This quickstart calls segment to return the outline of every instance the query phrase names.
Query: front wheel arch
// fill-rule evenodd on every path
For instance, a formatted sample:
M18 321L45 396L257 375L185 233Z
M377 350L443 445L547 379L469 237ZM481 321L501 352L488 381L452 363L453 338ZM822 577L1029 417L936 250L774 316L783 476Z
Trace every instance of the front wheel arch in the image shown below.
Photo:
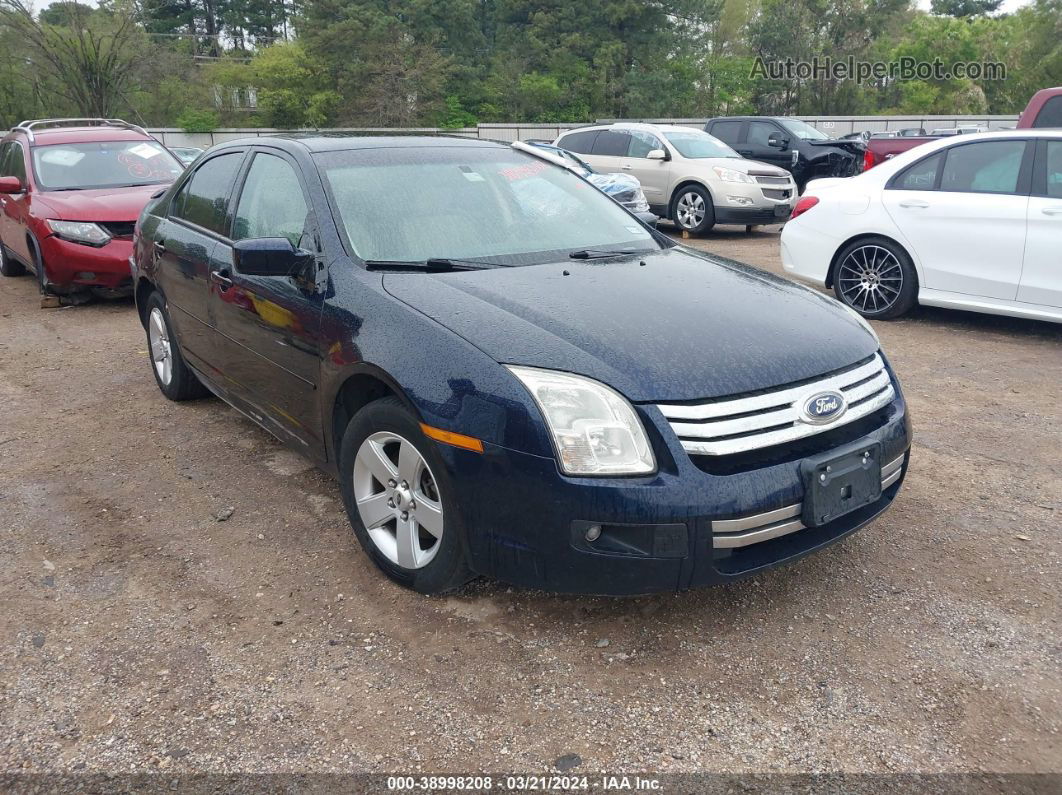
M839 247L833 256L827 276L827 284L833 291L837 299L865 317L873 319L890 320L904 315L917 305L921 279L916 265L907 248L894 239L886 235L864 234L854 236ZM842 291L836 280L849 254L864 248L873 248L875 252L867 268L865 253L862 271L869 272L871 276L862 276L863 280L872 279L872 287L859 295L873 295L873 307L868 309L865 298L861 308ZM877 284L896 280L882 274L895 270L895 278L901 280L898 286L894 285L895 298L883 308L879 308L878 297L889 298ZM892 256L894 265L881 270L877 260L881 250ZM858 258L853 258L852 274L860 267Z
M840 243L833 253L826 277L825 286L831 290L834 286L834 280L840 259L840 255L849 245L859 241L874 239L885 240L903 250L911 261L918 277L919 286L922 282L922 276L920 267L908 248L893 237L886 234L874 233L861 233L852 236Z

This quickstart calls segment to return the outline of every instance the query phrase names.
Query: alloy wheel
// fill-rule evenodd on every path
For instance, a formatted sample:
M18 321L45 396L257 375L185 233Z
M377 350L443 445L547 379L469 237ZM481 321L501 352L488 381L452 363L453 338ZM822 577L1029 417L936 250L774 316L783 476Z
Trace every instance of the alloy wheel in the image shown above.
M897 257L887 249L874 245L866 245L853 250L842 262L838 271L838 282L842 296L849 305L863 313L876 314L886 311L897 302L903 286L903 270Z
M173 372L173 361L171 345L165 320L159 308L155 307L150 311L148 327L149 342L153 364L160 382L165 385L169 385Z
M425 459L410 441L394 433L385 431L372 434L361 444L355 459L353 473L354 494L360 518L376 548L391 562L405 569L418 569L430 564L440 549L444 525L443 509L437 483Z
M678 222L683 228L694 229L702 223L705 217L705 203L703 198L700 194L690 191L681 195L676 204L676 214Z

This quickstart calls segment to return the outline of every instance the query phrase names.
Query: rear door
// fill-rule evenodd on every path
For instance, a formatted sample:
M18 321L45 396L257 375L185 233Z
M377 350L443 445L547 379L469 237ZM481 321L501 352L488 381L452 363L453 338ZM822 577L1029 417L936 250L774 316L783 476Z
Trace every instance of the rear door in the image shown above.
M214 269L218 245L226 240L229 223L229 202L247 150L235 149L221 152L201 162L185 180L171 201L167 218L160 223L153 238L159 286L166 298L171 322L178 337L182 351L193 366L214 377L219 376L212 350L213 344L208 302L210 272Z
M593 143L592 151L584 157L595 170L604 173L624 173L624 165L630 166L628 155L630 144L630 134L626 131L619 131L608 129L599 132Z
M728 120L724 119L711 122L708 126L707 132L713 136L721 140L740 153L744 139L744 130L746 122L742 120Z
M669 180L671 162L667 160L650 160L647 156L649 151L656 150L668 151L658 136L648 131L632 130L630 136L627 162L622 167L623 171L631 174L638 179L649 204L655 206L662 206L668 204L670 178Z
M994 140L957 144L913 164L890 180L881 198L889 214L923 265L923 279L927 288L980 297L1014 300L1017 294L1026 239L1032 149L1025 140Z
M1036 165L1033 172L1032 191L1028 208L1028 231L1023 265L1017 299L1024 302L1062 308L1062 138L1037 141Z
M278 150L255 148L232 212L232 241L219 244L218 264L210 275L210 313L215 329L216 358L230 388L253 407L256 419L268 425L279 436L312 448L321 442L322 432L318 387L321 361L319 333L323 295L317 288L315 267L291 277L255 276L240 273L232 258L232 244L241 240L270 237L285 237L296 247L319 254L316 224L297 162Z

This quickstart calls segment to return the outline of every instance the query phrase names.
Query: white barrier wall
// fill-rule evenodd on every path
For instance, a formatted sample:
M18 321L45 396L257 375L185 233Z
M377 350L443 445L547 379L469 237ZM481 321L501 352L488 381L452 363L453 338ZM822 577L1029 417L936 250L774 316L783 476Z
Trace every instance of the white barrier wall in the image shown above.
M1014 127L1018 120L1018 115L962 116L929 115L925 116L829 116L797 117L835 137L861 131L879 132L920 126L927 130L965 125L979 125L993 130ZM585 125L577 124L540 124L484 123L471 128L453 129L429 128L331 128L318 131L324 133L381 134L445 134L510 142L518 140L540 139L552 141L563 131ZM150 131L157 139L170 146L194 146L206 148L216 143L239 138L265 136L286 132L315 132L311 130L284 130L265 128L223 128L210 133L188 133L176 128L155 128ZM708 120L703 118L679 119L635 119L657 123L668 123L700 128ZM616 120L599 120L603 123Z

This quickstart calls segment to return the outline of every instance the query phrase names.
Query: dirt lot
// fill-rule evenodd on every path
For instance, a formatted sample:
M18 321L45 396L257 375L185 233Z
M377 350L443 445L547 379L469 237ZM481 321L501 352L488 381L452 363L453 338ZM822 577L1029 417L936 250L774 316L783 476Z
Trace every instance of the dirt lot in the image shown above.
M911 472L893 509L866 530L796 565L728 587L637 599L571 598L480 582L453 597L429 599L401 590L377 573L352 539L335 483L215 399L177 406L163 399L151 378L143 335L129 302L41 310L31 277L0 282L0 639L0 770L53 771L550 771L557 760L577 773L604 769L638 771L1062 771L1062 647L1059 640L1062 531L1062 326L934 310L876 327L905 385L917 429ZM716 232L694 245L777 270L777 234Z

